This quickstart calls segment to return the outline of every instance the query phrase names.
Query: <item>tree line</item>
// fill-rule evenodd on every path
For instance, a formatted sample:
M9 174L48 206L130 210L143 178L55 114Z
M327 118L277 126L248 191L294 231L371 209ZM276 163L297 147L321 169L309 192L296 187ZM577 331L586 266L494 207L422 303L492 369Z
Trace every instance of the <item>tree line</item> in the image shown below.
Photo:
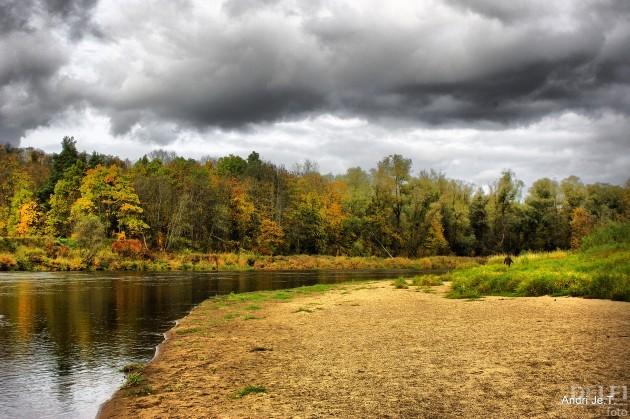
M549 250L579 246L581 238L597 224L608 220L625 221L630 218L630 180L622 186L601 183L585 184L574 176L558 181L546 178L535 181L525 195L524 185L511 170L505 170L498 179L484 189L428 169L412 174L412 160L396 154L384 158L368 171L358 167L350 168L343 175L320 174L314 162L306 161L290 170L263 160L253 151L246 159L232 155L215 159L189 160L171 152L154 151L133 163L113 156L78 152L73 137L64 137L61 152L50 155L35 149L0 146L0 236L70 238L79 226L104 239L138 238L148 249L163 251L193 250L219 252L253 251L263 254L319 254L365 256L483 255L528 250Z

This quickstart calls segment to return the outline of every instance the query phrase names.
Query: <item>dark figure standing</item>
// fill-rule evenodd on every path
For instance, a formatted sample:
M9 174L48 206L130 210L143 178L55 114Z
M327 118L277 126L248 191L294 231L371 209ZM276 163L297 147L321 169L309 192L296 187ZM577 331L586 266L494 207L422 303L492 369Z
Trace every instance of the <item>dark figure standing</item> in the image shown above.
M508 268L510 267L513 262L513 260L510 256L509 253L505 258L503 263L508 266Z

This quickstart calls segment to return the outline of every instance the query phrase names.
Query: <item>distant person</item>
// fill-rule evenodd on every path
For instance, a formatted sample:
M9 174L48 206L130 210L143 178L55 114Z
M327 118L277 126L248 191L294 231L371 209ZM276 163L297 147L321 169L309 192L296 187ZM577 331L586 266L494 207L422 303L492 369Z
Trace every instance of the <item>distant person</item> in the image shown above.
M505 257L503 263L508 266L508 269L514 261L513 260L509 254Z

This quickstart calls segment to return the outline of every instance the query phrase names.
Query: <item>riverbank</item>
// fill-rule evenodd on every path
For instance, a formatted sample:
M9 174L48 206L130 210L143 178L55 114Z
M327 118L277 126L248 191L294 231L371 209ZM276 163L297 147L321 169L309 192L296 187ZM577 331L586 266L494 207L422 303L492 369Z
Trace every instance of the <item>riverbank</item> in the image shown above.
M453 281L450 296L456 298L477 298L484 295L523 296L539 296L546 295L561 296L565 295L626 301L630 301L630 224L610 224L596 230L585 238L580 249L573 251L535 252L512 257L513 265L508 267L504 263L504 256L489 257L486 264L455 270L447 276Z
M232 295L203 302L174 328L155 361L130 375L129 386L120 390L102 409L100 417L336 417L530 417L598 417L606 413L606 406L563 405L562 397L571 396L571 386L630 385L630 361L626 355L630 337L630 313L628 303L563 297L510 298L492 297L472 301L444 298L449 286L397 288L389 281L336 285L321 285L281 291Z
M184 271L206 272L219 271L255 271L346 270L392 270L399 269L416 270L449 269L474 266L485 263L486 257L433 256L414 259L402 257L389 258L312 255L286 255L273 256L261 255L249 252L231 253L205 253L188 251L176 252L155 252L143 251L138 254L128 251L117 253L109 249L102 249L87 261L81 250L61 244L40 239L25 240L11 239L0 239L0 271L126 271L149 272Z

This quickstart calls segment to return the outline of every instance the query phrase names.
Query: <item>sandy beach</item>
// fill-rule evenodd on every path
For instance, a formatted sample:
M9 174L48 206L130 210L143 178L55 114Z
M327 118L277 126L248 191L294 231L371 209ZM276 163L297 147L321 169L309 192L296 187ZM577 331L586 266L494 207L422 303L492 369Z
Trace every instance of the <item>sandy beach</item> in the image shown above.
M390 281L344 284L322 293L308 293L255 300L207 300L185 317L170 333L157 358L143 370L141 384L120 390L101 410L100 418L148 418L391 417L492 417L511 418L534 417L602 417L617 409L630 409L620 389L630 384L630 303L562 297L511 298L489 297L477 301L445 299L446 287L395 289ZM601 385L605 397L613 385L617 393L611 404L590 403ZM588 404L564 401L572 396L588 396ZM246 387L260 391L247 394Z

